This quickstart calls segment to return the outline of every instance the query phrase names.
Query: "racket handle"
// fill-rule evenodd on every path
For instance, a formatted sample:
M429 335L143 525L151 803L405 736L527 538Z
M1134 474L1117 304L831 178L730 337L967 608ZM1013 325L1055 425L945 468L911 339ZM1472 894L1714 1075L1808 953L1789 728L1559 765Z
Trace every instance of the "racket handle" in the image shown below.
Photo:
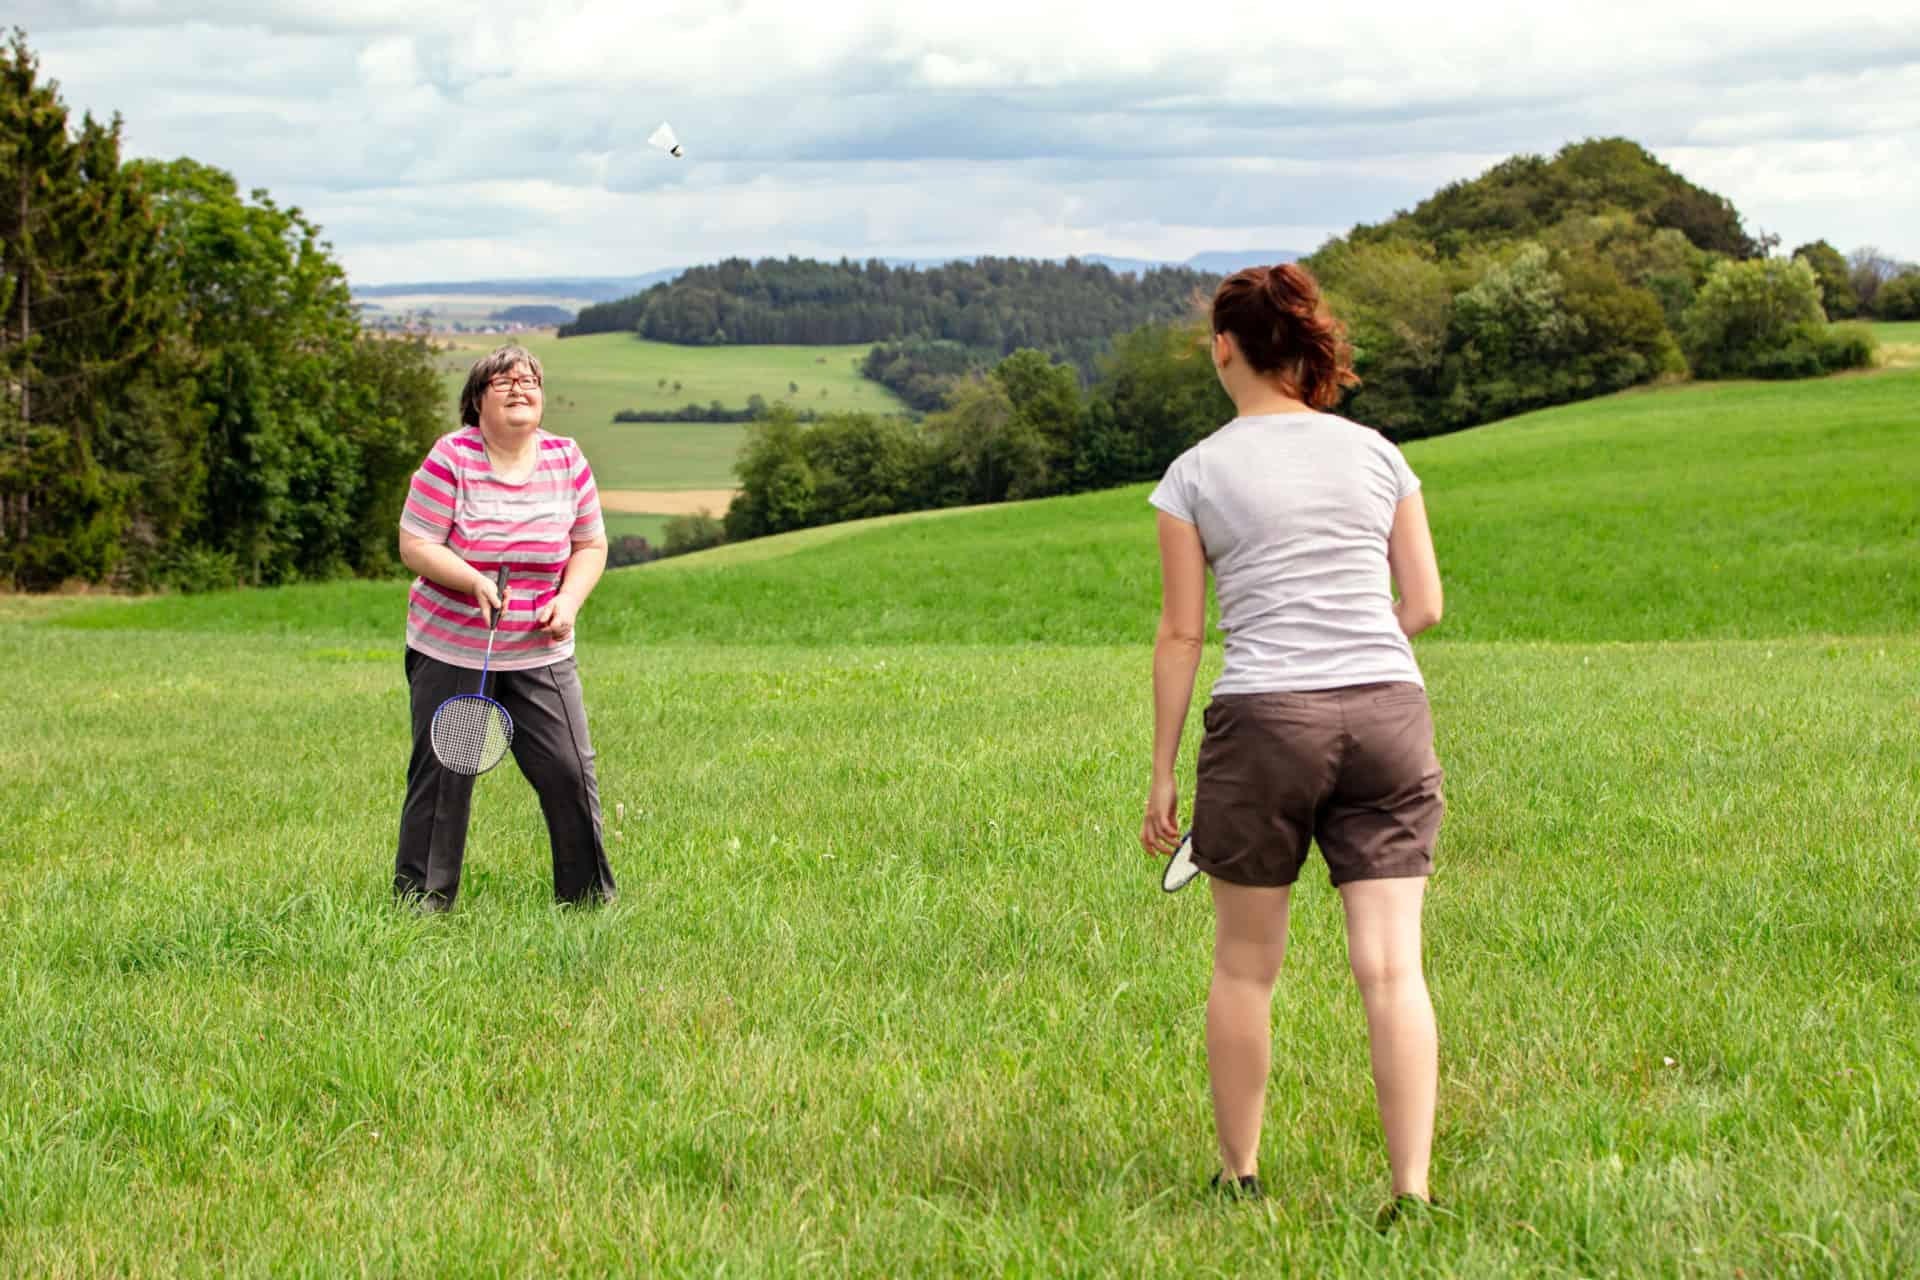
M505 608L507 587L509 572L508 567L503 563L498 567L495 577L496 592L499 604L493 611L490 630L497 629Z

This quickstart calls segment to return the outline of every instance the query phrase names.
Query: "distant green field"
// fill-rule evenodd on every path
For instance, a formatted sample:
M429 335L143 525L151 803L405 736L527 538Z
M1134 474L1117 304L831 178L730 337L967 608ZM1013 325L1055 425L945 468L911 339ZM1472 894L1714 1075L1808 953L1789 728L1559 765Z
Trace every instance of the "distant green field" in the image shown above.
M705 406L716 400L729 409L745 408L749 395L818 411L903 412L905 407L888 389L860 376L854 365L870 349L866 346L761 346L685 347L642 341L625 334L603 334L563 340L545 334L513 337L456 335L442 361L450 396L456 398L472 361L505 341L520 341L541 359L548 381L547 429L580 440L609 488L728 488L739 429L736 425L723 460L716 449L668 444L676 432L653 432L638 449L627 424L613 425L612 416L620 410L676 410L689 403ZM684 429L690 438L700 438L717 424L665 424Z
M608 513L605 517L609 537L637 536L646 538L653 546L664 546L666 524L671 517L665 515Z
M1896 367L1920 366L1920 321L1876 323L1870 326L1880 346L1878 356L1880 364Z
M1387 1178L1337 900L1316 860L1298 888L1277 1002L1261 1206L1221 1206L1200 1190L1215 1166L1202 1033L1211 921L1203 889L1167 899L1136 841L1152 729L1147 671L1159 576L1145 488L816 530L609 574L580 619L580 654L621 901L597 912L553 908L539 807L509 765L480 781L460 910L433 920L391 910L385 895L407 751L401 583L344 583L189 598L0 601L0 661L33 675L1 686L0 782L0 1274L1289 1275L1351 1277L1908 1277L1920 1273L1920 859L1920 579L1920 369L1799 383L1702 385L1618 395L1409 446L1434 517L1448 616L1415 646L1432 695L1449 800L1424 929L1442 1053L1434 1220L1372 1230Z
M623 423L579 430L577 436L602 488L654 490L731 489L738 483L732 470L748 428L745 424Z

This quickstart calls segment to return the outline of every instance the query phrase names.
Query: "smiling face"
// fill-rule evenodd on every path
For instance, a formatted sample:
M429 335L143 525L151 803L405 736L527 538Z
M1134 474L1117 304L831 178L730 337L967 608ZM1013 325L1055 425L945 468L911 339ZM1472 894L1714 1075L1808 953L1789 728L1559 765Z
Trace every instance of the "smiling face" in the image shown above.
M461 397L461 421L465 426L482 428L489 436L504 439L511 436L528 434L540 425L544 407L543 372L538 358L521 346L504 346L475 362L469 372Z
M540 374L523 361L489 378L480 401L480 424L484 433L525 433L537 428L541 422L544 404Z

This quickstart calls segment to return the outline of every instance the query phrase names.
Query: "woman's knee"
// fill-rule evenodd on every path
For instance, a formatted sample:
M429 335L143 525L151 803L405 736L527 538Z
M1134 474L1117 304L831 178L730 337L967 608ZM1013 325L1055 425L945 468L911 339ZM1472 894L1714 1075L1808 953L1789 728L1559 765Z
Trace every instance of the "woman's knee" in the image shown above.
M1417 946L1404 951L1386 950L1350 951L1349 962L1353 977L1363 993L1374 990L1389 990L1424 981Z
M1284 961L1285 939L1274 940L1238 940L1216 939L1214 966L1216 975L1234 981L1271 986L1277 979Z

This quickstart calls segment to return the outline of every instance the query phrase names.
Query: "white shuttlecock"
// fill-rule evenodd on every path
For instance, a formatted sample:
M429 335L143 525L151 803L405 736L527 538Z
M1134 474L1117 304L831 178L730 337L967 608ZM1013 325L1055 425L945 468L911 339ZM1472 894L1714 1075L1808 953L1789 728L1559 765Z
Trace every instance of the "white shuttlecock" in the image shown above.
M684 156L684 150L669 123L662 123L648 138L649 144L664 151L675 159Z

